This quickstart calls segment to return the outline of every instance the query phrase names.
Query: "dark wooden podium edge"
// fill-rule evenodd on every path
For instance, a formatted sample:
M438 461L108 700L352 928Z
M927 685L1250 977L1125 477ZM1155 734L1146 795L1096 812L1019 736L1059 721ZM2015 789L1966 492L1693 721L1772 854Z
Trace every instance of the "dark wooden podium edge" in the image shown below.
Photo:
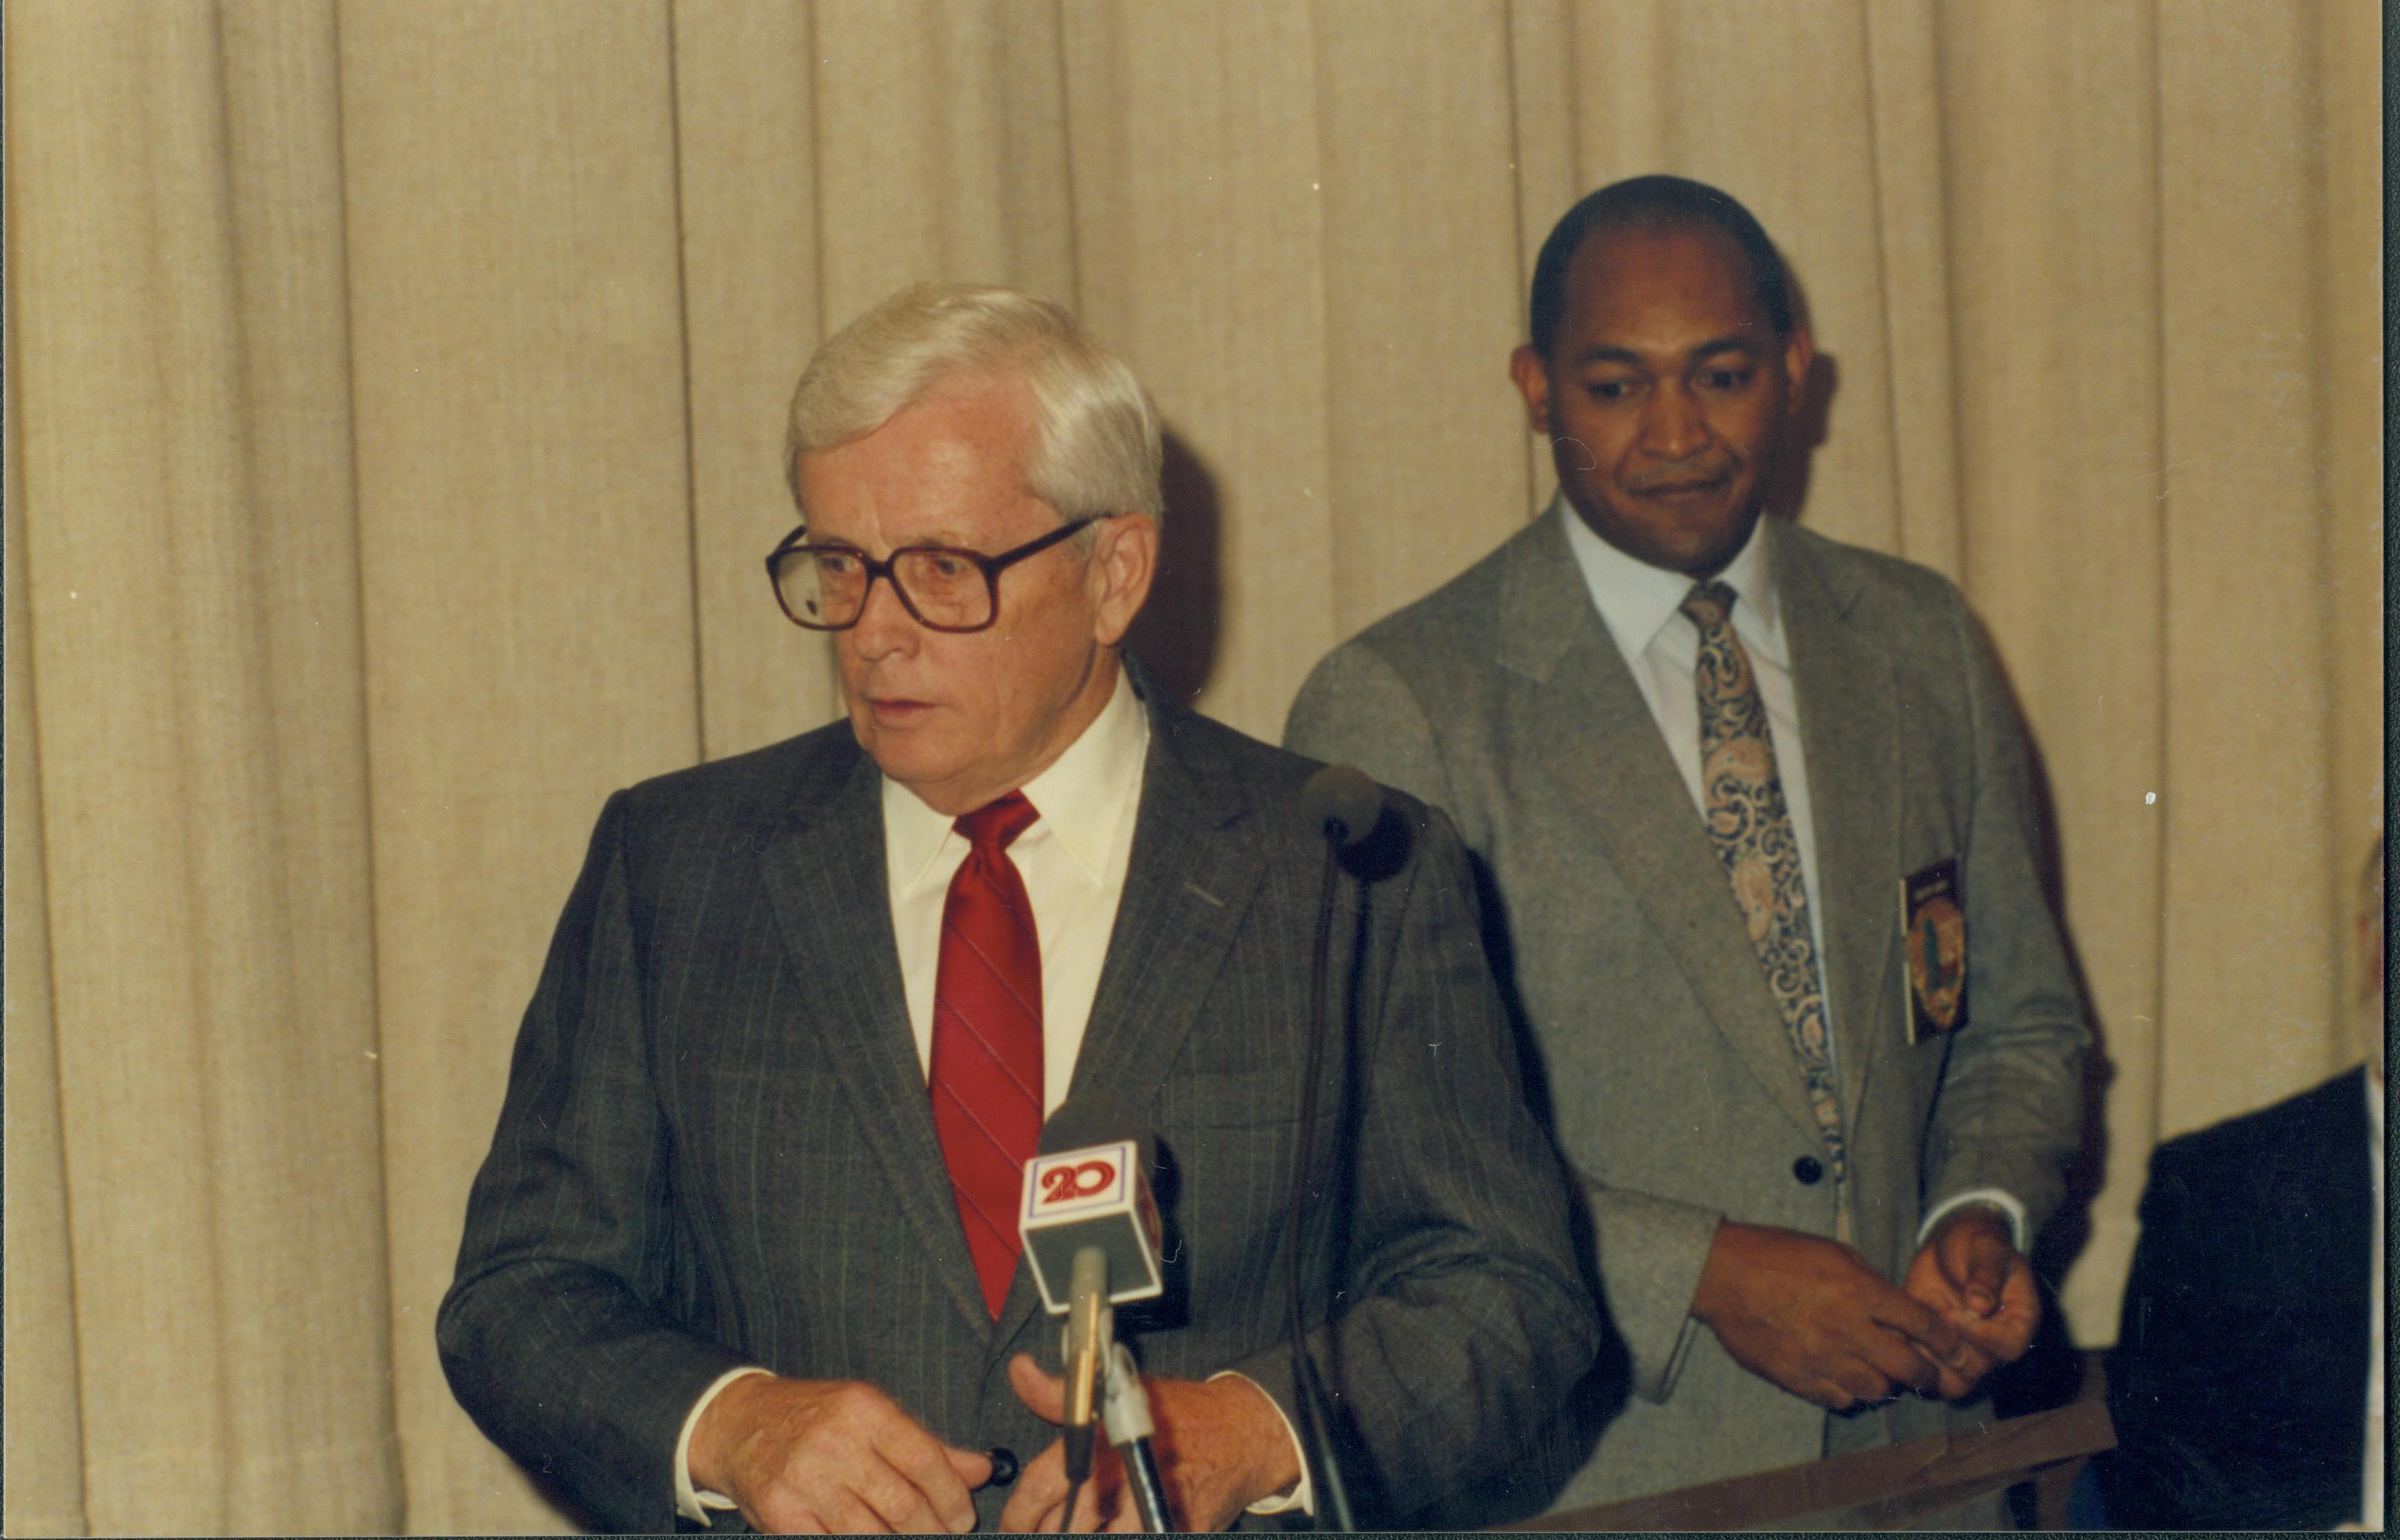
M1805 1520L1810 1527L1879 1529L1894 1527L2011 1485L2057 1463L2114 1447L2116 1440L2104 1401L2089 1400L1965 1432L1948 1433L1689 1488L1537 1518L1503 1528L1521 1532L1711 1531L1785 1526Z

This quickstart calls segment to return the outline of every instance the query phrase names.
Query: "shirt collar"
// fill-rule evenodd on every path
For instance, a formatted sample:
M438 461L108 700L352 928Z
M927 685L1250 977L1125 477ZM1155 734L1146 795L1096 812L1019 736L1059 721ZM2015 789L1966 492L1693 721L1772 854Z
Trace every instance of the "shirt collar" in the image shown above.
M1123 669L1103 712L1052 764L1019 788L1041 816L1024 838L1046 830L1093 882L1104 881L1109 852L1122 824L1137 803L1149 739L1148 718ZM889 871L895 896L914 892L929 880L945 845L957 837L952 817L935 811L908 788L886 775L880 786Z
M1687 576L1641 562L1601 538L1561 496L1553 498L1551 514L1563 520L1567 539L1599 612L1620 650L1630 658L1641 655L1674 618L1695 583ZM1734 626L1745 645L1782 667L1790 666L1765 531L1767 519L1762 516L1740 550L1717 578L1735 590Z

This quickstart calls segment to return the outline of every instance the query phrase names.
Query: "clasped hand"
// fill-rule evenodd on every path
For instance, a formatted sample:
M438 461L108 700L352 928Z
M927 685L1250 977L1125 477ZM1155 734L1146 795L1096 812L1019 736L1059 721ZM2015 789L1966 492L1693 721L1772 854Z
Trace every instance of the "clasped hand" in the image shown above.
M1153 1443L1169 1507L1182 1529L1193 1532L1222 1531L1250 1504L1292 1485L1300 1477L1297 1456L1275 1407L1253 1383L1235 1376L1198 1382L1144 1376L1155 1431ZM1002 1528L1014 1531L1042 1532L1057 1530L1132 1532L1140 1526L1119 1457L1104 1441L1096 1449L1091 1478L1077 1495L1070 1523L1059 1523L1068 1494L1063 1443L1055 1441L1025 1470L1002 1515ZM1011 1388L1033 1413L1055 1424L1064 1419L1064 1382L1042 1371L1030 1356L1019 1354L1010 1363Z
M1964 1399L1997 1365L2023 1356L2040 1315L2030 1269L2014 1247L2004 1215L1972 1204L1949 1214L1913 1260L1903 1285L1895 1288L1851 1247L1798 1232L1724 1220L1717 1231L1691 1308L1738 1363L1795 1395L1836 1411L1882 1401L1904 1389L1949 1399Z
M2039 1323L2042 1307L2030 1265L2016 1247L2007 1217L1991 1206L1969 1204L1947 1214L1912 1261L1903 1286L1905 1292L1941 1313L1957 1332L1962 1342L1955 1375L1946 1371L1938 1392L1948 1399L1963 1399L1993 1369L2024 1356Z
M975 1522L971 1492L991 1478L989 1456L947 1446L871 1384L756 1375L731 1383L703 1412L688 1451L694 1486L726 1493L753 1529L763 1533L966 1533ZM1154 1441L1168 1501L1187 1529L1222 1530L1248 1505L1297 1480L1298 1460L1273 1403L1251 1383L1234 1376L1206 1383L1145 1377L1156 1429ZM1057 1531L1067 1497L1063 1441L1054 1440L1020 1476L1002 1516L1003 1530ZM1070 1529L1131 1531L1139 1522L1116 1452L1103 1442L1096 1451L1092 1476L1077 1495ZM1010 1364L1011 1386L1030 1411L1055 1425L1064 1419L1063 1382L1020 1353Z
M760 1533L966 1533L975 1522L970 1492L991 1477L989 1456L944 1445L882 1391L863 1383L801 1380L761 1374L731 1382L703 1411L689 1446L689 1471L695 1487L721 1492L732 1500L751 1529Z

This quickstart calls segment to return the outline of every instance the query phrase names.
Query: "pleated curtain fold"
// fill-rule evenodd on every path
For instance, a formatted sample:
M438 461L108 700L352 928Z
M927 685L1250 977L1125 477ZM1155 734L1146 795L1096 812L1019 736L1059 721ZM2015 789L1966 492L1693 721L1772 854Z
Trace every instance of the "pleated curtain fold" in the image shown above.
M441 1379L430 1331L526 996L603 797L626 783L807 729L839 710L824 643L781 620L758 563L796 517L781 484L782 408L818 340L899 283L929 276L1026 284L1065 299L1135 362L1169 429L1167 570L1140 644L1170 688L1265 738L1325 649L1462 569L1542 507L1551 481L1505 375L1539 238L1581 192L1658 169L1714 181L1749 203L1787 252L1829 366L1803 522L1956 576L1988 624L2035 742L2063 908L2103 1043L2066 1311L2087 1346L2111 1339L2146 1158L2158 1139L2309 1086L2356 1057L2343 945L2382 800L2380 16L2361 0L20 0L7 14L7 1528L11 1533L554 1531L569 1521L464 1419Z

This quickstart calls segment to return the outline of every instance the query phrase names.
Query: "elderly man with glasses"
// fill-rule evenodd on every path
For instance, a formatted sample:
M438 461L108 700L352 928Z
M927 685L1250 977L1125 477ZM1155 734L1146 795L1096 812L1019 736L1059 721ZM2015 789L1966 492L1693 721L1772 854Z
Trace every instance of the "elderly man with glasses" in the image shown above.
M452 1386L489 1436L609 1528L651 1530L734 1509L755 1529L1130 1528L1136 1515L1110 1460L1072 1492L1057 1439L1057 1331L1019 1256L1016 1199L1044 1119L1069 1094L1115 1097L1155 1127L1166 1295L1118 1318L1143 1362L1168 1506L1193 1529L1321 1504L1302 1451L1284 1286L1296 1255L1310 1370L1325 1384L1343 1488L1371 1516L1452 1515L1547 1425L1592 1360L1600 1329L1570 1242L1563 1176L1525 1106L1501 1006L1480 947L1465 855L1445 819L1395 794L1384 816L1381 864L1332 889L1337 958L1311 1184L1294 1253L1284 1229L1301 1128L1324 842L1298 809L1312 765L1160 699L1119 651L1155 571L1160 510L1156 415L1133 375L1052 304L1005 290L924 285L892 297L822 348L794 396L787 472L804 522L767 563L786 616L833 635L849 719L776 746L635 786L609 801L523 1027L498 1132L476 1186L439 1338Z

